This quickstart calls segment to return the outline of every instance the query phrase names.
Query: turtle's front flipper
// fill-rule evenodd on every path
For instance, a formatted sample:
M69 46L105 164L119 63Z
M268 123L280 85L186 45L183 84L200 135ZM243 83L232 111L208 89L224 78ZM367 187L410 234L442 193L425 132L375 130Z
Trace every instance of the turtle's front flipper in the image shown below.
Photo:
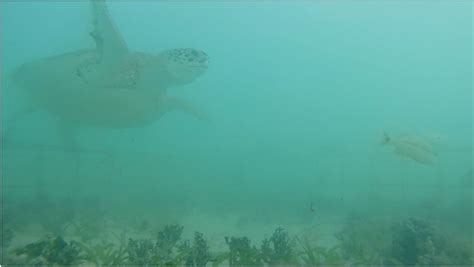
M197 107L191 103L185 100L173 97L168 97L166 100L165 107L165 111L167 112L176 110L185 112L186 113L190 114L196 118L203 121L210 122L210 119L207 113Z
M105 0L91 0L93 23L94 28L91 35L96 43L96 45L101 57L101 63L106 64L112 64L121 58L129 52L127 45L124 39L110 16L106 5Z

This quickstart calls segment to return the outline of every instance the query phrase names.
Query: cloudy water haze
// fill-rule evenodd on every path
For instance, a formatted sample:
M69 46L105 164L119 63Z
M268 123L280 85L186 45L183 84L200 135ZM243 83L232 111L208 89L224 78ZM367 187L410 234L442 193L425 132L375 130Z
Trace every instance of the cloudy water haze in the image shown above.
M4 1L0 4L1 28L2 169L2 264L79 265L269 266L338 264L444 266L473 264L473 175L472 2L466 1L98 1Z

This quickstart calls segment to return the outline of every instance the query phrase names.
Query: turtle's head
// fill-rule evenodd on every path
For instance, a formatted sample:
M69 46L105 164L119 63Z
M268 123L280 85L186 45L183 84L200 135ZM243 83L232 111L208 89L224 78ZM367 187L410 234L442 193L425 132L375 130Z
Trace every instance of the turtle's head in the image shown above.
M158 55L164 67L167 74L164 82L165 82L167 86L174 86L187 84L193 81L204 73L208 69L209 58L207 54L200 50L189 48L185 48L181 49L173 49L162 52Z

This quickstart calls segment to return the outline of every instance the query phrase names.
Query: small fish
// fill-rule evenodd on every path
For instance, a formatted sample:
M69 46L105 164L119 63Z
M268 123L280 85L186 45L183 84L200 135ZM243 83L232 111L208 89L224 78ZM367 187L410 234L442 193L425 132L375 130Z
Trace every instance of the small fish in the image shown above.
M394 137L384 132L383 139L381 143L383 145L390 145L394 148L394 152L399 155L403 157L409 158L419 163L423 164L432 165L436 163L438 159L438 156L433 147L431 143L419 136L413 135L401 135Z

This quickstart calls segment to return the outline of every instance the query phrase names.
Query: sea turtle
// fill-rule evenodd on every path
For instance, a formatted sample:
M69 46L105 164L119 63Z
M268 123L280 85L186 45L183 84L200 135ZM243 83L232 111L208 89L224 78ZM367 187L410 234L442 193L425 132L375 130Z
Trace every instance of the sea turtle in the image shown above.
M126 128L148 125L170 110L178 109L186 111L200 118L204 117L203 113L184 100L167 96L166 88L190 83L205 72L208 66L208 55L202 51L190 48L166 50L158 54L151 54L139 52L131 52L113 22L106 7L105 0L91 1L94 27L91 35L95 42L97 48L80 50L23 64L13 75L13 81L27 92L29 97L29 106L12 118L14 120L39 109L46 110L58 118L60 132L65 142L72 146L77 126L81 125L110 128Z

